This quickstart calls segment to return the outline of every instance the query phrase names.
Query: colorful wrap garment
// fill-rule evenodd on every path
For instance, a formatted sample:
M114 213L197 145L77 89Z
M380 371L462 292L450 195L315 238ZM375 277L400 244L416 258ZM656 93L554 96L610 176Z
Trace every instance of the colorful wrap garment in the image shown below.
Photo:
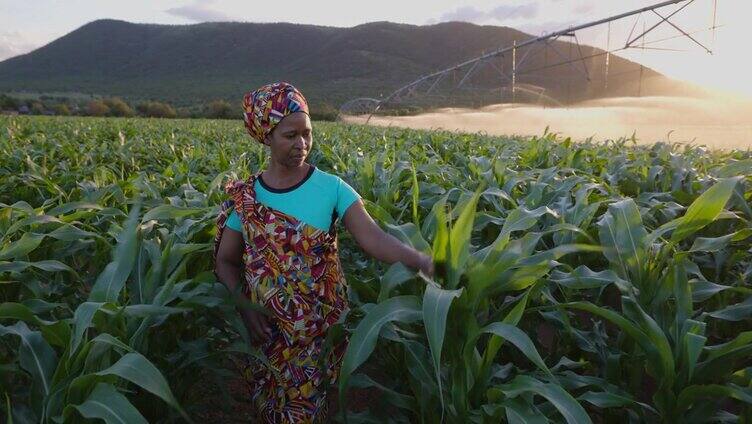
M284 81L265 85L245 95L243 101L243 115L246 128L249 134L259 142L263 143L265 138L284 117L292 113L299 112L309 113L308 105L306 100L300 91L290 84Z
M230 181L225 189L232 199L223 203L217 222L218 230L215 242L215 258L228 215L234 206L241 219L244 231L244 283L241 291L253 302L262 305L272 314L268 321L272 329L272 337L260 346L274 372L257 360L248 360L241 365L260 419L267 423L320 423L326 420L327 408L325 388L336 381L347 340L340 341L326 353L322 352L328 328L345 316L348 308L346 283L338 256L337 238L334 222L328 231L321 230L256 201L254 183L260 172L245 181Z

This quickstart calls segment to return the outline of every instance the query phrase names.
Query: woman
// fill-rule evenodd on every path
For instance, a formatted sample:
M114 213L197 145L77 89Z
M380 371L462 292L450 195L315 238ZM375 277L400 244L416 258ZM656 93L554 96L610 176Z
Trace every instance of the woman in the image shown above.
M433 275L433 265L430 257L404 244L382 231L369 215L355 190L337 176L322 171L305 161L312 148L312 129L305 97L291 84L281 82L264 86L244 96L244 114L246 129L255 140L268 146L271 156L267 169L252 176L246 181L231 181L225 188L233 200L224 203L218 222L215 271L219 280L233 292L237 289L254 303L264 307L267 314L244 308L241 315L251 336L269 360L269 367L254 360L244 372L260 418L268 423L323 422L326 417L325 385L334 383L346 345L342 343L331 350L324 362L327 368L322 370L318 365L327 329L338 321L347 310L346 284L337 253L336 219L341 216L345 227L364 251L376 259L389 263L401 262L428 275Z

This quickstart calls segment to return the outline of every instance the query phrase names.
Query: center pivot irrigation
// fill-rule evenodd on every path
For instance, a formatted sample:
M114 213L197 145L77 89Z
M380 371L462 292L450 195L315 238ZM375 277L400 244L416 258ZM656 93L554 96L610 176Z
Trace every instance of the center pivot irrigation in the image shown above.
M683 38L712 55L712 44L707 45L696 38L696 34L710 31L715 40L717 0L710 0L712 18L710 27L693 30L685 29L673 20L689 6L699 0L669 0L635 10L545 34L522 41L514 40L511 44L444 69L427 74L395 90L383 98L357 98L343 104L340 108L340 115L368 115L368 120L375 114L391 108L398 108L420 103L441 104L463 92L480 93L495 100L516 103L521 101L557 105L562 104L552 96L547 95L545 88L530 82L548 77L532 74L553 68L566 66L574 70L573 74L582 80L592 84L596 73L600 89L605 93L609 87L609 77L614 78L620 73L610 69L613 65L611 55L616 52L631 49L663 51L675 51L655 45L676 38ZM599 49L581 44L580 31L605 25L607 33L605 49ZM635 19L624 43L612 49L612 22ZM484 69L498 75L496 87L475 87L470 81ZM672 35L649 40L645 38L650 34L655 35L658 28L668 28L673 31ZM643 68L640 64L636 95L640 95L643 79ZM600 72L593 69L593 59L603 57ZM534 63L529 59L540 54L544 55L543 63ZM521 75L529 79L529 83L520 83ZM561 43L561 39L568 39L569 43ZM638 23L642 23L642 28L638 31ZM591 53L585 53L590 47Z

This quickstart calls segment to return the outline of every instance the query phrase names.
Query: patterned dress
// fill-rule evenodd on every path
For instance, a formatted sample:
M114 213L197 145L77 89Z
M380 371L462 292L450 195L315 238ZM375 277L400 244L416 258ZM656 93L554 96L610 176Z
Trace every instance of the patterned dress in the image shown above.
M330 350L326 358L320 358L327 330L347 312L347 288L338 255L337 239L334 221L328 231L321 230L256 201L254 183L260 172L245 181L230 181L224 189L233 198L223 203L217 222L218 228L215 244L215 255L229 214L233 207L241 219L245 239L243 256L244 270L244 283L242 291L252 302L263 305L271 314L269 321L273 336L259 347L277 373L255 360L250 360L241 367L260 418L267 423L323 423L327 414L325 386L335 383L347 341L340 342Z

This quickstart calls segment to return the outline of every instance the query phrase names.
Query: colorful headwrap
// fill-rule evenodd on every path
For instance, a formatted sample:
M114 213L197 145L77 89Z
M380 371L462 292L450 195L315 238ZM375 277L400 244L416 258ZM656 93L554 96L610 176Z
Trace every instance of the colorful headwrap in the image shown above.
M266 137L286 115L296 112L304 112L308 115L308 107L307 102L302 93L289 83L283 82L279 82L265 85L245 95L243 101L244 119L246 128L249 134L259 142L263 143Z

